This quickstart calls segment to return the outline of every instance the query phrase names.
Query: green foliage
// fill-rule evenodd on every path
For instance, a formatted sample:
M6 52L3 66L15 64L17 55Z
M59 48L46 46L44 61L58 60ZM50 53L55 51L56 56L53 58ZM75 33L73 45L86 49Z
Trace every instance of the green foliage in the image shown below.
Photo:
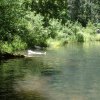
M12 48L11 44L10 44L7 42L2 42L1 40L0 45L0 53L3 52L1 53L6 52L11 53L13 48Z
M100 28L100 10L99 12L100 6L100 1L98 0L88 0L40 0L1 0L0 3L0 48L0 52L11 52L22 49L34 47L34 45L45 46L47 46L50 41L54 41L56 45L60 44L64 44L70 42L78 42L91 41L100 40L98 35L97 37L97 33L96 30Z
M77 34L76 36L77 42L84 42L84 36L81 34Z
M2 43L0 44L2 45L1 49L2 53L3 51L7 52L11 52L17 50L25 49L27 47L33 47L34 45L38 45L42 46L46 45L46 38L48 37L48 33L47 32L44 28L43 26L44 22L43 21L43 17L39 14L36 15L35 12L30 11L30 9L26 9L26 5L32 3L30 2L32 1L28 0L24 2L24 0L13 0L13 1L11 0L7 1L4 0L0 1L0 27L1 25L0 30L0 39Z
M68 20L75 21L73 22L78 21L83 25L81 26L83 26L87 27L86 26L89 20L91 20L93 22L100 22L100 9L99 11L100 7L100 0L94 0L96 1L92 0L32 0L32 10L35 11L37 12L35 13L40 13L44 16L44 20L47 26L47 24L50 18L61 19L63 24L65 24Z
M1 49L2 52L12 52L14 50L18 50L24 48L22 47L23 43L23 42L19 41L22 39L18 38L24 31L25 33L24 27L25 27L23 23L24 23L24 17L26 13L27 12L23 9L22 5L24 1L25 0L1 0L0 3L0 27L1 25L0 30L0 35L1 45L2 45L0 49ZM17 44L20 42L20 46Z
M97 26L96 28L95 25L91 22L89 21L86 28L84 30L84 34L86 34L95 35L96 33Z
M47 29L43 27L44 21L43 23L43 18L40 14L36 14L33 12L28 12L27 16L26 14L26 19L28 19L27 22L26 28L28 31L27 37L26 40L29 46L40 45L41 46L45 46L46 44L46 40L48 36L48 34L46 30Z
M27 44L20 39L22 38L17 35L15 35L13 40L11 44L11 45L13 49L12 48L13 51L25 49L27 46Z
M47 20L48 22L50 18L61 19L62 19L63 23L66 19L67 15L66 11L67 7L67 1L65 0L32 0L32 10L38 12L36 13L41 13L44 17L45 24L48 23Z
M27 44L21 40L22 39L18 36L14 36L14 37L13 41L9 43L9 42L6 41L4 42L1 41L0 44L0 52L6 52L10 53L16 51L17 50L21 50L26 48L27 46Z
M61 44L64 44L70 42L79 42L92 41L99 40L99 38L95 35L97 35L96 30L98 25L99 27L99 25L100 24L96 25L91 22L90 21L87 25L87 27L82 27L82 26L81 24L77 22L73 23L74 22L68 21L64 24L66 25L62 25L61 22L61 21L54 19L52 20L50 20L50 24L49 29L50 35L52 39L55 39L62 42Z
M57 19L50 19L49 22L49 27L48 25L49 33L49 37L54 38L58 37L56 36L59 35L61 33L62 34L61 30L62 32L62 28L61 21L60 21Z

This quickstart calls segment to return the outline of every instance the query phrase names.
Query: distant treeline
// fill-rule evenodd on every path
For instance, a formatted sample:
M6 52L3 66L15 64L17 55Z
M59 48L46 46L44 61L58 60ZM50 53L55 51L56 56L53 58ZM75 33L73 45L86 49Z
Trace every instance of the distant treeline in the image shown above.
M86 25L90 19L93 22L98 23L96 22L100 22L100 0L32 0L31 6L30 6L32 11L36 11L37 13L41 13L41 16L42 14L47 22L50 18L53 18L62 20L62 23L66 23L67 20L70 20L74 22L77 21L81 23L83 25L81 26L86 26Z

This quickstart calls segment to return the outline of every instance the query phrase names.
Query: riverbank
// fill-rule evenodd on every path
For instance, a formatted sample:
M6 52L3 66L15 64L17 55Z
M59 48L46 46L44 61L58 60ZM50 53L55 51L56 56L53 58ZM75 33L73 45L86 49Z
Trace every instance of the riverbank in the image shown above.
M7 53L8 52L4 53L0 53L0 60L2 60L13 59L18 58L24 58L26 56L19 54Z
M47 49L47 50L50 49L59 49L59 47L62 47L68 45L68 46L74 44L96 44L100 43L100 34L98 34L96 35L88 36L87 38L83 38L86 40L84 42L70 41L62 41L58 40L50 39L47 41L48 45L48 46L44 48ZM15 52L20 52L18 53L10 52L6 52L0 53L0 60L6 59L4 60L9 59L22 58L29 57L27 55L23 54L23 51L21 54L20 50L16 50ZM34 48L36 49L31 48L36 51L41 50L43 49L38 49ZM40 48L42 48L41 46Z

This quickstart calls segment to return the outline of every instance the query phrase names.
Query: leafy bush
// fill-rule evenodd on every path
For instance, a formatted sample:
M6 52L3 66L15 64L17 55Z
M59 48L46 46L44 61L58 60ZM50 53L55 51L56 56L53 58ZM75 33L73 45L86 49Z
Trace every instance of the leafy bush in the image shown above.
M82 31L82 27L81 24L77 23L79 22L73 23L71 21L67 21L64 26L63 24L62 26L61 22L55 24L55 27L59 26L57 31L57 27L56 30L56 37L57 39L62 41L63 43L67 43L69 41L75 41L80 42L84 42L84 38L82 33L81 35Z
M44 45L46 44L46 40L48 37L48 33L46 29L46 28L43 27L44 22L43 24L43 18L40 14L36 14L33 12L28 12L27 16L26 14L27 24L26 28L28 31L28 35L27 33L26 37L27 35L26 40L28 44L28 46L32 46L31 47L35 45L41 45L39 46Z
M57 9L56 10L51 9L54 11L58 11L58 14L54 12L53 12L47 7L50 12L41 12L43 9L44 11L48 9L45 9L35 8L35 11L32 11L32 5L34 5L34 7L33 8L38 6L44 7L40 4L42 3L44 4L45 1L41 1L41 2L38 1L34 2L34 0L7 0L1 0L0 3L0 45L0 52L12 52L16 50L20 50L22 49L34 47L34 45L45 46L55 43L55 45L61 45L70 42L76 42L95 41L99 41L100 39L99 33L97 36L97 29L100 28L100 24L99 22L94 24L90 21L86 23L88 23L86 27L82 27L82 25L78 22L73 22L67 19L66 11L63 8L63 7L60 8L60 5L65 2L61 2L57 1L58 2L52 1L53 2L48 1L47 0L46 5L51 4L56 6L54 8L57 8L58 5L59 12ZM36 5L35 7L34 3L37 4L41 3L39 4L41 5ZM36 10L40 9L40 11L39 12ZM54 19L54 18L58 18L59 19ZM55 3L55 4L52 3L56 2ZM66 4L65 7L66 9Z
M13 40L11 44L11 45L13 49L12 48L13 51L25 49L27 46L27 44L21 40L21 37L17 35L15 35Z
M10 52L12 52L12 48L11 44L9 44L6 42L1 42L0 45L1 45L0 48L0 52L3 52L1 53L6 52L12 53Z
M49 33L49 37L54 38L56 38L61 32L62 34L62 27L63 27L60 20L56 19L50 19L49 22L49 27L48 25Z

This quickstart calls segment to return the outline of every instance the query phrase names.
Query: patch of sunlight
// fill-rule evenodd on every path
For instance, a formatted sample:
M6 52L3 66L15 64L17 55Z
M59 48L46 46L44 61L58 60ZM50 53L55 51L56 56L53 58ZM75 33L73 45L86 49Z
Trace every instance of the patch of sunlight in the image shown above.
M47 99L49 96L49 89L48 82L49 78L47 77L41 77L37 75L35 75L35 76L29 73L27 73L24 78L20 80L16 80L16 84L14 85L14 89L17 93L18 95L22 95L20 96L27 98L24 100L33 100L34 97L34 100L47 100Z
M95 37L96 41L100 41L100 34L97 34Z
M42 80L39 76L35 76L28 74L22 79L24 80L17 80L17 82L15 83L17 83L15 87L14 85L15 90L18 91L43 91L44 90L46 85L46 81L42 78Z
M47 42L50 48L54 48L55 49L60 47L61 45L61 41L51 39L50 38Z

